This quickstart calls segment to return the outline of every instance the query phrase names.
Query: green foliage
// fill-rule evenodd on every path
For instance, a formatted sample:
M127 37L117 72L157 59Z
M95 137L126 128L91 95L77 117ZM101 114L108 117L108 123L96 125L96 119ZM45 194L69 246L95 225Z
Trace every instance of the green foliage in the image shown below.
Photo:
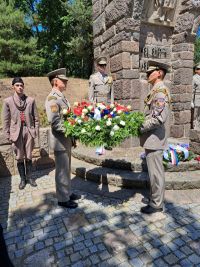
M45 61L44 68L47 72L55 68L62 67L66 67L69 75L71 76L88 78L91 73L92 63L92 15L91 2L87 0L63 1L51 0L53 1L45 0L41 0L38 6L38 16L44 29L39 35L39 46L42 50Z
M199 37L197 38L196 38L195 42L195 46L194 59L195 63L199 63L200 61L200 37Z
M2 0L0 3L0 77L11 76L39 76L45 74L53 69L61 67L66 67L68 71L68 75L78 77L88 78L92 71L93 54L92 43L92 3L88 0L77 0L73 1L57 0Z
M39 55L40 51L37 48L37 38L32 37L31 30L25 21L25 14L20 10L14 8L14 1L9 1L9 5L6 1L1 1L0 4L0 76L26 76L40 73L40 70L43 63L43 59Z

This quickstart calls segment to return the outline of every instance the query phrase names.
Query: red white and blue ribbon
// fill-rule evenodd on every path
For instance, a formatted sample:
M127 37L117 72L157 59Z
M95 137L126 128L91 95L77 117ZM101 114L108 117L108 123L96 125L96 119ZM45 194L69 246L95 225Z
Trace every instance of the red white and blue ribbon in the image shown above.
M183 152L184 156L184 160L186 160L189 156L189 150L188 152L189 145L187 144L176 145L170 144L168 150L164 151L163 155L164 159L168 160L169 161L170 161L169 158L169 153L170 151L171 158L171 163L174 165L178 165L179 161L178 154L179 152Z

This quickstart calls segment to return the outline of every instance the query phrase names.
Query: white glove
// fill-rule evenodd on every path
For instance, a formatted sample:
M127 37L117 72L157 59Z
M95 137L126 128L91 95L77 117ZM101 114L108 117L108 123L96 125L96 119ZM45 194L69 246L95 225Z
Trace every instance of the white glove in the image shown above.
M194 102L191 102L191 108L194 108Z

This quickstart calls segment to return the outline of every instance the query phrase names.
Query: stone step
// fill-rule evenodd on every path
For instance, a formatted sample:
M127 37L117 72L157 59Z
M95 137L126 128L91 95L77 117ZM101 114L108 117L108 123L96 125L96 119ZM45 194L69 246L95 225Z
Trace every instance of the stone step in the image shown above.
M94 165L94 164L83 161L76 158L72 157L72 173L81 178L86 180L90 180L100 184L107 184L119 187L134 188L146 188L149 186L149 182L148 173L143 171L139 172L135 172L128 170L116 169ZM191 172L187 171L181 172L165 172L166 184L166 189L170 190L177 189L175 190L196 189L200 189L200 170Z
M91 148L79 146L76 149L72 150L73 157L86 162L99 166L116 169L127 170L135 172L140 172L147 171L146 160L140 158L140 155L144 150L140 147L131 148L131 149L116 148L111 151L106 151L106 154L99 156L95 154L95 148ZM192 161L181 162L176 166L169 163L166 168L166 172L183 172L200 170L200 163L195 160L190 160Z

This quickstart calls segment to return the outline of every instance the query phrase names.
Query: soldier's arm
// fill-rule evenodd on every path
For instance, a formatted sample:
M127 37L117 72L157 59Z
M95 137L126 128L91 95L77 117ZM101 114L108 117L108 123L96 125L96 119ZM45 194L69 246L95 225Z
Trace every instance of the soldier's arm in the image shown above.
M50 122L52 130L59 132L64 134L65 133L65 129L63 123L64 122L60 113L60 109L58 103L53 99L51 100L47 100L46 107L47 114L48 118L49 123Z
M197 84L194 78L193 77L192 88L192 96L191 103L191 107L194 108L195 100L195 95L197 87Z
M162 93L158 93L160 94L156 94L154 100L154 108L153 108L151 116L146 119L141 128L141 133L146 132L154 129L159 127L166 122L167 118L169 114L169 101L168 97L164 94Z
M10 109L8 104L5 100L3 103L2 111L2 115L3 131L5 136L9 141L10 137L10 126L11 118Z
M95 85L92 77L91 75L89 81L89 86L88 97L90 102L94 102L94 91L95 87L94 89Z

